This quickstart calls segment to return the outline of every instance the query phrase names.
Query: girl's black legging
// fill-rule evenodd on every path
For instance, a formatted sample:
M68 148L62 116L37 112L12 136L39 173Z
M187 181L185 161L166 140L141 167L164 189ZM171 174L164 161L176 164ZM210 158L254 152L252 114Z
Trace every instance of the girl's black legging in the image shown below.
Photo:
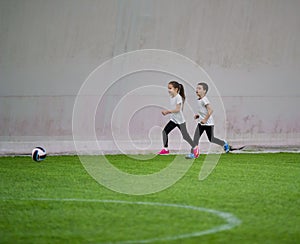
M222 146L226 143L224 141L219 139L215 137L214 136L214 126L204 126L199 123L198 124L195 131L194 136L194 142L197 146L198 145L200 138L204 131L205 131L210 142L217 144L221 146Z
M167 125L165 127L162 133L164 146L166 149L168 146L168 135L174 128L178 127L181 132L182 135L184 140L188 142L193 149L197 144L195 144L193 140L191 138L187 131L186 124L187 123L177 124L172 121L169 121Z

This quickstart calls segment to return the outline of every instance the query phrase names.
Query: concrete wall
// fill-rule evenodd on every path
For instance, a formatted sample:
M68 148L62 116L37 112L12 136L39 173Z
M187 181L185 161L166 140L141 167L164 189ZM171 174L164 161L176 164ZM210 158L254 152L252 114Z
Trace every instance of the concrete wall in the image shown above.
M213 89L209 94L215 108L216 134L227 139L234 144L245 144L275 146L300 146L300 115L298 107L300 103L300 14L300 0L226 0L222 1L188 0L141 1L51 0L0 0L0 153L26 153L35 145L44 145L52 152L69 152L74 150L72 139L72 115L74 103L79 90L85 80L93 70L105 61L120 54L139 49L163 49L179 53L193 60L207 71L219 92L225 107L225 114ZM119 128L120 138L129 131L133 140L147 150L155 152L161 145L159 127L163 126L168 119L161 117L159 107L145 108L135 115L131 125L120 129L120 123L111 120L111 113L118 101L135 87L146 85L166 85L171 75L145 72L138 75L133 75L122 79L108 90L100 104L95 116L97 137L104 143L103 149L110 151L118 150L113 140L111 128ZM189 131L193 132L195 124L190 118L191 110L186 110ZM152 96L153 100L164 98L167 103L168 97L166 93L155 92ZM193 87L187 87L187 95L192 107L194 98ZM133 94L132 101L145 101L145 94ZM175 131L171 146L177 148L176 140L180 140L179 134ZM152 146L148 138L144 141L153 126L157 126L151 132ZM161 99L161 106L167 106ZM82 119L84 133L84 118Z

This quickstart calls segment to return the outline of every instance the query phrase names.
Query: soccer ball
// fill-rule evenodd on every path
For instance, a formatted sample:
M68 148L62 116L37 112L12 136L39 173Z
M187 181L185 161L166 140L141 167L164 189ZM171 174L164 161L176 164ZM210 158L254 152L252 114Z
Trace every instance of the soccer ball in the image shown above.
M35 147L32 151L32 159L37 162L43 161L46 157L47 156L46 151L44 148L40 147Z

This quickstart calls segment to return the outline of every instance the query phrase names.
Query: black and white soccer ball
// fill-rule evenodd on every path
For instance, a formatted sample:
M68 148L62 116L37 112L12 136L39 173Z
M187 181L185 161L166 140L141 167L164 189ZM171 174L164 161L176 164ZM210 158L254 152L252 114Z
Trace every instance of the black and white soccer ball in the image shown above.
M40 147L35 147L32 151L32 159L37 162L39 162L43 161L46 157L47 156L46 151L44 148Z

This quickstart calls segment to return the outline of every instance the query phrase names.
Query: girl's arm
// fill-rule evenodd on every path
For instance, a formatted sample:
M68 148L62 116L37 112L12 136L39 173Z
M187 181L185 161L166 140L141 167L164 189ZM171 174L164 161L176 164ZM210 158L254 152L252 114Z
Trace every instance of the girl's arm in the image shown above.
M207 123L207 122L209 118L213 112L213 110L211 106L209 105L211 104L207 104L206 107L208 112L205 118L203 120L202 119L200 123L203 124Z
M172 113L176 113L180 112L181 108L181 104L177 104L175 109L173 110L166 110L162 111L162 114L165 115Z

